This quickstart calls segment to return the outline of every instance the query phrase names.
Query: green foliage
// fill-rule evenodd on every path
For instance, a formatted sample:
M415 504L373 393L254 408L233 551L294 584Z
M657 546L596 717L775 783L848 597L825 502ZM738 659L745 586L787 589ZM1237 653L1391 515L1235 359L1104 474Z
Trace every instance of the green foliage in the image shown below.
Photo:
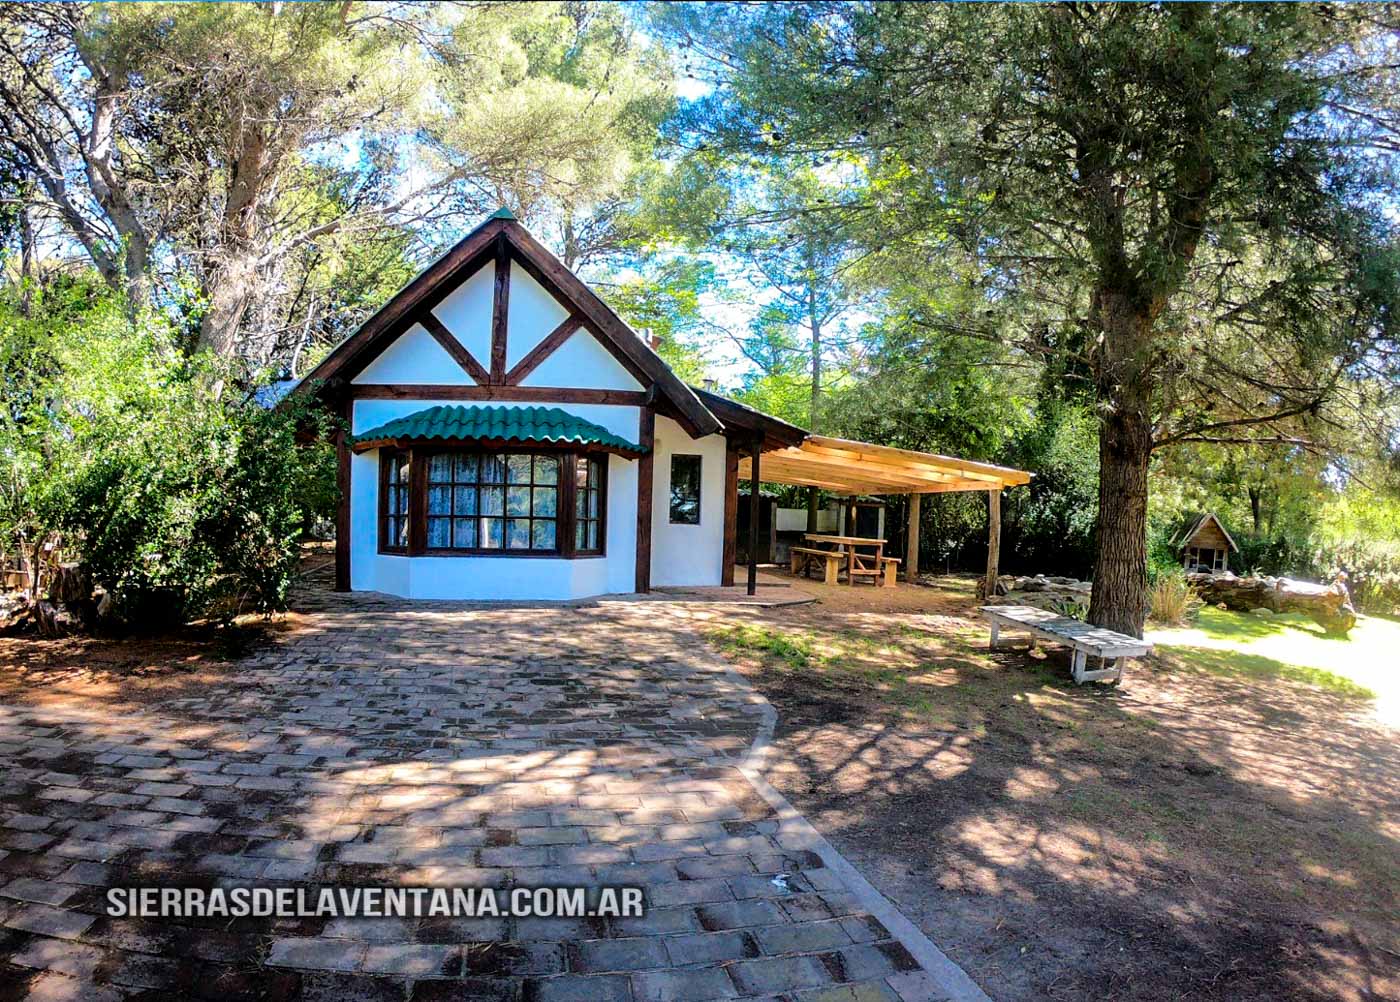
M225 368L206 359L190 362L178 349L174 332L152 315L129 321L120 300L90 283L75 283L66 299L42 297L31 320L0 303L0 357L5 360L7 410L0 418L4 495L0 532L7 549L32 549L46 540L58 539L65 559L80 559L114 600L117 612L138 626L157 626L204 617L227 619L243 611L270 612L285 607L304 526L325 507L333 491L333 467L327 447L299 444L298 429L316 430L317 418L294 407L269 412L235 389ZM9 376L18 370L37 374L23 387Z
M1173 625L1188 624L1194 622L1204 603L1187 582L1183 569L1177 566L1174 573L1158 573L1151 582L1148 593L1149 601L1149 618L1156 623Z

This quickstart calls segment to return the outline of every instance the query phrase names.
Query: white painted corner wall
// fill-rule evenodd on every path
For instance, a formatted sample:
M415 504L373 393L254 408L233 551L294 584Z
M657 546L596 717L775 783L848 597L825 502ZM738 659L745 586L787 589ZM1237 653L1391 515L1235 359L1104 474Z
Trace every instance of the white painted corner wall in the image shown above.
M724 525L724 501L726 442L722 434L693 439L672 419L660 416L656 419L655 442L651 581L654 586L682 586L719 585L721 580ZM697 455L701 457L701 512L699 525L670 523L670 486L671 460L674 455Z

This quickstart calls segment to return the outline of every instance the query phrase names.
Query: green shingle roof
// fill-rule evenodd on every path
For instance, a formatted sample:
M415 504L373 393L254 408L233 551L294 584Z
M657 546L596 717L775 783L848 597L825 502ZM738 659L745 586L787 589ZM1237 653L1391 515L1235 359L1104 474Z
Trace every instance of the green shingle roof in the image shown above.
M480 440L504 443L545 443L559 445L585 445L631 455L640 455L647 450L601 427L556 407L527 406L523 407L439 405L390 421L352 437L352 442L361 450L392 441L411 440L454 442Z

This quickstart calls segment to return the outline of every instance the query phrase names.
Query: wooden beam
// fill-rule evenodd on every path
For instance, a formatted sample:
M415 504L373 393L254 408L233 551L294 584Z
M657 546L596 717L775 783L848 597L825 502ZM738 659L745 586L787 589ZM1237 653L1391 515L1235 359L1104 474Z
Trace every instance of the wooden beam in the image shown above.
M988 491L989 519L989 546L984 595L988 601L994 601L996 594L996 583L998 574L1001 527L1000 490Z
M583 325L580 317L570 316L561 323L524 356L504 377L504 383L510 385L518 384L551 354L560 347Z
M406 553L410 556L423 554L426 549L427 534L426 513L427 487L427 454L422 448L414 448L409 450L409 497L408 514L409 520Z
M920 511L920 495L916 493L911 493L908 499L908 519L906 543L905 570L906 581L913 582L917 580L919 555Z
M724 497L724 520L722 552L721 585L731 587L734 583L734 569L737 547L737 514L739 501L738 492L738 474L740 454L738 446L731 440L726 439L726 457Z
M760 519L760 488L762 439L756 439L752 451L749 503L749 545L746 592L750 597L756 594L758 524Z
M490 379L488 372L457 339L436 317L430 310L422 310L415 318L471 378L479 384L487 384Z
M810 452L805 449L783 449L767 455L767 464L774 469L789 469L808 475L829 473L852 480L883 483L889 489L920 489L927 485L960 482L976 478L948 473L940 473L886 464L841 459ZM984 481L987 488L1000 485L1000 481Z
M941 467L972 475L980 474L994 478L1008 485L1027 484L1032 476L1025 471L947 456L822 436L812 435L803 446L841 450L853 450L863 455L883 456Z
M400 384L358 384L351 387L351 395L356 399L499 401L525 401L617 405L641 407L648 402L648 393L638 391L608 390L500 385Z
M342 407L343 428L336 431L335 441L337 458L337 471L336 478L338 494L336 520L335 559L335 576L334 591L347 592L351 590L351 454L347 440L352 428L353 402L347 398Z
M655 428L655 408L648 404L642 408L640 414L639 444L646 450L637 463L638 488L636 542L635 592L646 593L650 591L653 503Z
M500 238L497 243L496 249L491 338L490 382L499 385L505 382L505 364L507 349L509 292L511 264L511 257L505 238Z
M783 450L776 458L790 458L796 461L862 471L867 475L915 479L921 482L972 479L985 479L991 482L1001 483L999 479L986 475L965 474L926 463L921 464L906 460L888 460L847 451L805 445L800 448Z

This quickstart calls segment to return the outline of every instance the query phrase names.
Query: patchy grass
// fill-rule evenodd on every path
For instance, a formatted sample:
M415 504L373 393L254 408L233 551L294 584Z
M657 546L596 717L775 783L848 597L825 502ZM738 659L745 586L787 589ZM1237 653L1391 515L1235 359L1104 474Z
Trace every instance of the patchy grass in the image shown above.
M969 581L951 579L937 587L871 591L810 585L821 604L770 610L731 608L707 618L707 634L780 709L771 780L995 998L1156 1000L1182 997L1212 1002L1400 998L1400 932L1392 912L1400 890L1400 745L1372 716L1371 691L1383 693L1400 645L1400 625L1365 619L1346 643L1328 639L1305 617L1252 617L1206 609L1194 629L1156 632L1160 656L1131 665L1120 688L1072 685L1064 650L1015 645L991 653Z

